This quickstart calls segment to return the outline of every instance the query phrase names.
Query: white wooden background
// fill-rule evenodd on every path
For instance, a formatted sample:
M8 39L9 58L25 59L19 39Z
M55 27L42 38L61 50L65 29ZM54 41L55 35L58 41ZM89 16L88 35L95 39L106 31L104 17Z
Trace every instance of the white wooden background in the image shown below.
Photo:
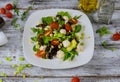
M91 61L87 64L83 66L75 68L64 70L57 70L45 69L34 66L30 68L28 68L22 71L22 73L26 73L27 75L28 76L24 79L22 78L22 74L15 76L14 77L13 71L14 73L15 69L11 68L11 64L24 64L28 62L26 61L19 61L19 57L23 57L22 42L22 38L23 32L18 30L15 30L10 24L10 19L8 19L3 16L6 21L6 23L4 27L2 29L6 34L8 38L9 42L4 46L0 47L0 61L5 63L0 65L0 73L4 71L7 75L7 78L3 77L0 74L0 79L3 79L3 82L70 82L72 77L74 76L78 76L81 78L81 82L120 82L120 41L113 41L110 39L111 35L105 35L104 37L100 38L98 34L95 33L96 29L97 29L104 25L108 27L108 29L114 33L115 31L119 29L120 31L120 0L116 0L115 3L115 10L112 19L112 24L107 25L103 24L92 23L93 25L94 32L95 38L95 50L94 55ZM53 8L63 8L74 9L78 9L77 6L79 2L78 0L37 0L35 1L40 1L35 3L34 8L30 13L31 13L37 10ZM19 7L21 12L22 12L30 5L31 1L32 0L20 0L18 4ZM101 42L105 40L107 40L111 46L116 48L116 50L112 52L112 51L105 49L100 46ZM11 3L14 1L12 0L0 0L0 7L2 7L6 4L10 2ZM13 61L9 62L5 60L6 55L13 58ZM22 22L20 23L24 25L25 21L23 24Z

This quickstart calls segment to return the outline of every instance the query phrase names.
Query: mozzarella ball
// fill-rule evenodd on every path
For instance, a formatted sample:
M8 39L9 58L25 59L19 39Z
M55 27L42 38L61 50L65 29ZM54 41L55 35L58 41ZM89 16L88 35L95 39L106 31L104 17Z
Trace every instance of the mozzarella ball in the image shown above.
M66 30L64 29L62 29L61 28L60 33L65 34L66 34Z
M67 40L65 40L62 42L64 47L68 47L70 44L71 43Z
M57 54L56 57L62 59L64 56L65 55L63 51L59 50L58 52L57 50Z

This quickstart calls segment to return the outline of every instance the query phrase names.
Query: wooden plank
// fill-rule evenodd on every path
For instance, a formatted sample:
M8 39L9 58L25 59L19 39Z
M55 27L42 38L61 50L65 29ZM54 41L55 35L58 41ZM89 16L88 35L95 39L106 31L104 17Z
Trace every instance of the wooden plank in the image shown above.
M27 75L34 76L68 76L76 76L74 75L83 76L120 76L120 70L119 72L120 67L119 63L120 63L119 59L120 57L119 52L120 54L120 41L114 42L116 41L111 41L110 37L112 36L110 35L105 35L104 37L100 38L98 34L95 33L96 30L106 24L93 24L93 27L95 35L95 45L96 43L95 49L94 56L92 60L86 65L72 69L64 70L55 70L45 69L37 67L34 66L34 67L27 69L26 69L21 73L27 73ZM11 64L23 64L27 63L27 61L21 62L19 61L19 57L22 56L23 56L22 43L22 33L24 32L16 30L10 26L10 20L6 19L6 24L2 29L6 34L9 40L8 44L7 44L4 46L0 47L0 60L4 62L4 64L0 65L0 74L3 70L8 76L14 76L13 72L16 70L11 68ZM116 17L119 16L120 11L116 10L113 16L113 24L107 25L106 26L114 33L118 28L119 30L120 23L119 18ZM103 40L108 40L110 45L116 48L117 48L114 52L105 49L100 46L99 46ZM7 56L9 56L13 58L13 61L11 62L6 61L5 58ZM21 24L22 24L24 25L25 24L21 22ZM20 76L22 75L17 75ZM21 12L23 12L22 10ZM117 45L114 45L115 44Z
M33 1L36 1L34 7L34 9L40 9L53 8L67 8L74 9L78 9L79 0L35 0ZM18 2L19 8L23 8L22 9L26 8L31 4L33 0L24 0L19 0L19 4ZM0 6L5 6L7 2L8 3L12 3L14 1L12 0L5 0L3 4L3 0L0 0L0 3L2 3ZM115 3L115 9L120 9L120 4L119 6L120 2L119 0L116 0Z
M72 77L68 78L63 77L65 78L40 78L42 79L38 78L25 78L25 79L14 77L10 77L12 78L2 78L3 82L71 82ZM119 82L120 80L120 78L118 77L80 77L81 81L82 82Z

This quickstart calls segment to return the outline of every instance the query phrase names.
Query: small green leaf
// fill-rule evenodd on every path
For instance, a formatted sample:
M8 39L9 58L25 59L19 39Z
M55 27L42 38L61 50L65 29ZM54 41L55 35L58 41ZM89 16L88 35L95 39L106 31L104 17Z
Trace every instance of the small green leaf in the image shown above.
M12 59L13 58L9 57L4 58L8 61L12 61Z
M25 59L22 57L19 58L20 61L24 61Z
M2 78L1 80L0 78L0 82L3 82Z
M74 16L73 18L75 19L79 19L82 15L78 16Z
M81 27L82 28L80 24L78 25L76 25L75 28L75 33L77 33L81 31Z
M53 18L50 16L46 17L42 17L42 20L43 24L48 25L53 22Z
M37 29L33 27L33 28L30 29L35 33L39 30Z
M95 32L100 34L100 37L104 36L106 34L111 34L111 32L106 28L108 27L103 26L103 27L97 30L95 30L97 31Z
M71 18L71 16L68 12L60 11L62 12L58 12L57 15L61 15L63 17L64 16L68 16L66 17Z
M103 41L102 44L102 46L106 49L113 51L116 49L112 47L110 47L108 46L108 42L107 41Z
M14 25L18 19L19 18L13 18L11 22L11 25Z

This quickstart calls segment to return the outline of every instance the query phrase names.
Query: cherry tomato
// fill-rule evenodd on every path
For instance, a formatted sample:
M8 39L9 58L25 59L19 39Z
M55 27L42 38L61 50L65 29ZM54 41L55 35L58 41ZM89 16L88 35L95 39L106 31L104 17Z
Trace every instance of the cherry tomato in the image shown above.
M78 20L73 18L68 21L72 24L77 24L78 22Z
M53 39L51 42L51 44L55 46L59 45L59 40L57 39Z
M45 52L44 50L38 50L35 55L40 58L44 57L46 53Z
M65 27L66 31L69 31L67 32L72 31L72 26L71 28L70 24L66 23L68 24L65 24Z
M72 82L80 82L80 81L79 77L73 77L71 81Z
M48 30L46 31L45 31L44 35L47 36L49 36L52 32L52 30Z
M1 14L6 14L6 12L5 8L1 8L0 11Z
M10 4L8 4L4 7L8 10L12 10L13 8L12 4L8 3Z
M12 18L12 16L13 16L11 12L7 12L6 15L8 18Z
M57 22L53 22L50 24L50 28L53 29L58 29L59 28L59 24Z
M117 34L113 34L112 39L115 41L120 40L120 34L116 33Z

